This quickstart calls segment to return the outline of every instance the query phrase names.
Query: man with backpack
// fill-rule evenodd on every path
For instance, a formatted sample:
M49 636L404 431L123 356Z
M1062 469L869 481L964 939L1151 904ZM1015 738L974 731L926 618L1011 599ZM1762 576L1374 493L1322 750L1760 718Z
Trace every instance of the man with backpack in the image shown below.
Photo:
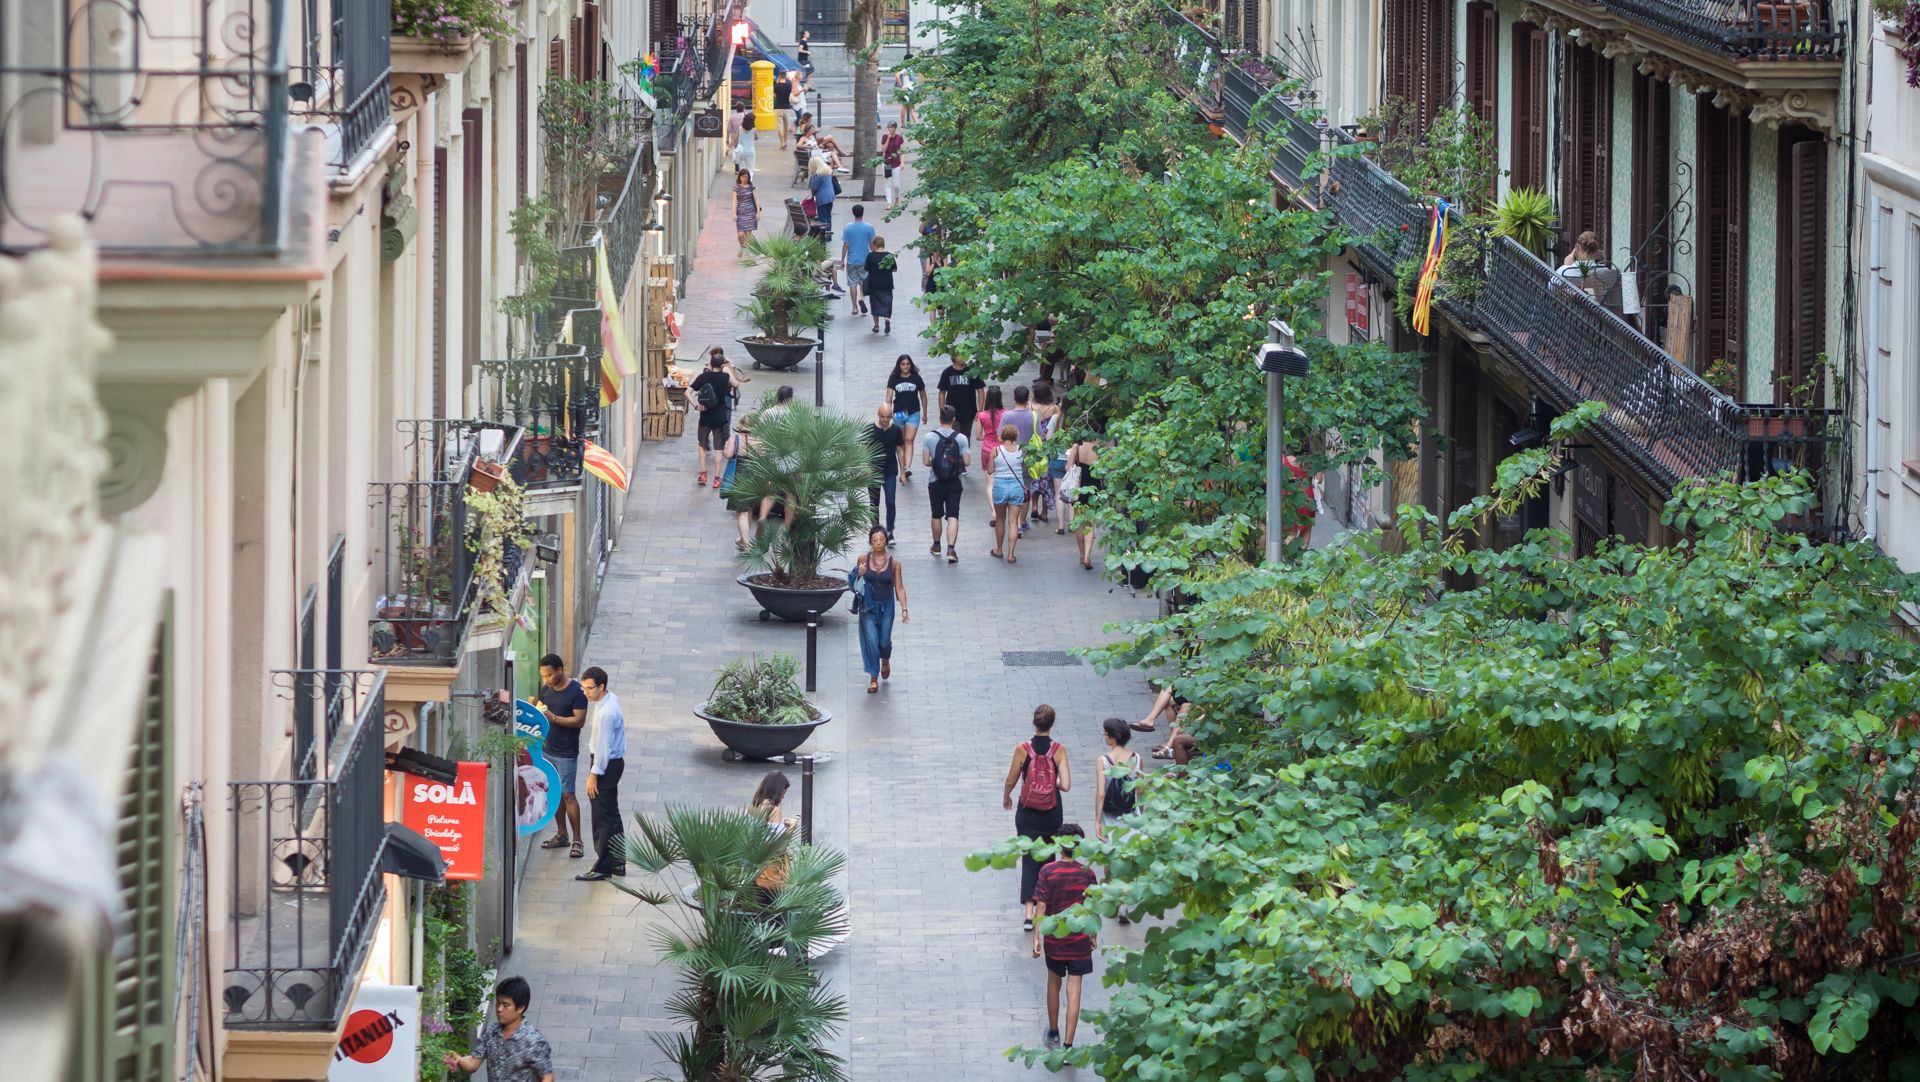
M714 347L709 351L708 368L693 379L689 387L689 404L697 411L696 454L699 470L695 486L706 486L709 482L707 454L710 449L714 454L711 484L714 489L720 488L724 463L721 455L729 435L732 398L738 381L721 347Z
M941 521L945 521L947 563L958 563L957 547L959 510L963 478L967 467L968 451L967 437L955 430L956 410L951 404L940 408L940 428L921 434L919 442L922 463L929 468L930 481L927 487L931 506L932 532L931 554L937 557L941 552Z
M1035 957L1044 957L1048 974L1046 995L1048 1027L1045 1039L1047 1047L1073 1047L1080 1010L1083 978L1092 972L1092 956L1096 944L1093 935L1076 931L1062 935L1044 934L1037 928L1033 933L1032 952ZM1058 856L1042 869L1036 889L1036 918L1060 915L1080 904L1097 878L1091 868L1075 859L1070 847L1085 836L1078 823L1067 823L1058 828L1054 839L1062 845ZM1060 1001L1063 984L1066 998L1064 1030L1060 1018Z
M1041 842L1049 841L1059 829L1063 818L1061 795L1071 789L1070 767L1064 747L1051 739L1050 732L1055 723L1056 713L1050 705L1041 704L1033 711L1033 737L1016 746L1003 789L1003 808L1015 811L1015 826L1020 837ZM1042 865L1033 856L1023 856L1020 898L1023 906L1025 931L1033 930L1035 887ZM1015 808L1013 792L1016 783L1020 784L1019 805Z

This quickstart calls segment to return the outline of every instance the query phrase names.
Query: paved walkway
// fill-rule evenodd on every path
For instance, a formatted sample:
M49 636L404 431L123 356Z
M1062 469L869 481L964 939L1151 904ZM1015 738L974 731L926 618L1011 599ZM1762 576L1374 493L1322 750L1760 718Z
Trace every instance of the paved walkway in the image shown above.
M1044 973L1019 926L1018 870L968 873L963 856L1013 834L1012 816L1000 808L999 783L1036 702L1055 704L1076 777L1067 816L1090 824L1101 718L1140 715L1148 699L1143 681L1132 673L1101 677L1063 652L1101 640L1105 623L1151 616L1155 605L1078 568L1070 537L1030 531L1016 566L990 560L983 484L969 480L964 506L960 564L927 557L923 471L903 491L897 530L914 621L896 627L894 677L877 696L865 695L854 623L842 608L820 632L820 701L835 717L808 745L833 757L818 769L814 840L847 850L852 938L821 964L824 973L849 999L853 1018L843 1039L852 1079L894 1081L913 1076L944 1082L1032 1077L1004 1051L1042 1037ZM631 725L624 810L657 813L669 803L744 805L765 766L724 763L718 741L691 712L725 659L757 651L804 652L804 628L756 620L757 609L737 584L731 519L710 489L694 489L691 435L643 449L585 661L606 667ZM587 863L536 850L524 882L516 950L500 967L534 982L533 1020L555 1042L557 1079L630 1082L668 1069L649 1036L673 1029L661 1006L676 984L647 932L663 918L607 886L572 881ZM930 379L945 365L923 357L915 257L905 254L892 336L874 335L840 303L828 333L825 406L863 416L878 403L884 374L899 351L912 352ZM749 332L733 311L752 281L737 261L728 181L716 177L708 193L714 204L682 309L688 320L678 353L688 359ZM766 137L760 149L763 228L780 228L779 200L790 193L786 159ZM896 252L919 231L911 216L883 223L884 202L867 207ZM810 363L789 377L802 401L812 400ZM1139 941L1140 929L1109 927L1107 941ZM784 377L752 372L755 398ZM1089 1004L1105 1000L1095 977L1086 987ZM799 811L798 769L787 768L796 785L787 810Z

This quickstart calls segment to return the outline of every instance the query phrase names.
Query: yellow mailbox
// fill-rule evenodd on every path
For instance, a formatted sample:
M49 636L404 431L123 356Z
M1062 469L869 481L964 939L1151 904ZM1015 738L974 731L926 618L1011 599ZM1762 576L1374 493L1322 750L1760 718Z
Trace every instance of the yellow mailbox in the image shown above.
M775 66L771 61L760 59L752 62L752 96L756 130L764 132L777 130L777 118L774 106L774 93L773 86Z

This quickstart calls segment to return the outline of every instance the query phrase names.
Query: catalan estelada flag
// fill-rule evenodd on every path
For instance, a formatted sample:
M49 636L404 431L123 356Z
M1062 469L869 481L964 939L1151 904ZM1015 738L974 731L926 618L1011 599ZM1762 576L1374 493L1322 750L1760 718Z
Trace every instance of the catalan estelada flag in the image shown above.
M1426 253L1418 275L1411 325L1419 334L1426 335L1430 333L1430 308L1449 238L1448 217L1450 206L1444 198L1435 198Z
M604 408L618 398L621 381L635 372L631 347L627 341L617 305L618 297L607 260L605 239L602 235L596 240L595 252L597 279L597 298L601 312L601 403Z
M628 473L617 457L601 445L589 440L585 444L582 466L585 470L609 485L624 493L628 488Z

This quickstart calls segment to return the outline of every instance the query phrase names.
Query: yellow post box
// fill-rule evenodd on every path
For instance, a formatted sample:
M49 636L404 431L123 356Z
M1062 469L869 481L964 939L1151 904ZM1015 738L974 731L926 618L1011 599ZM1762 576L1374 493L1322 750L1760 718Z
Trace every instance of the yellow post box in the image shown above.
M765 132L774 131L777 127L777 118L774 107L774 92L773 87L775 64L762 58L751 63L753 107L756 131Z

